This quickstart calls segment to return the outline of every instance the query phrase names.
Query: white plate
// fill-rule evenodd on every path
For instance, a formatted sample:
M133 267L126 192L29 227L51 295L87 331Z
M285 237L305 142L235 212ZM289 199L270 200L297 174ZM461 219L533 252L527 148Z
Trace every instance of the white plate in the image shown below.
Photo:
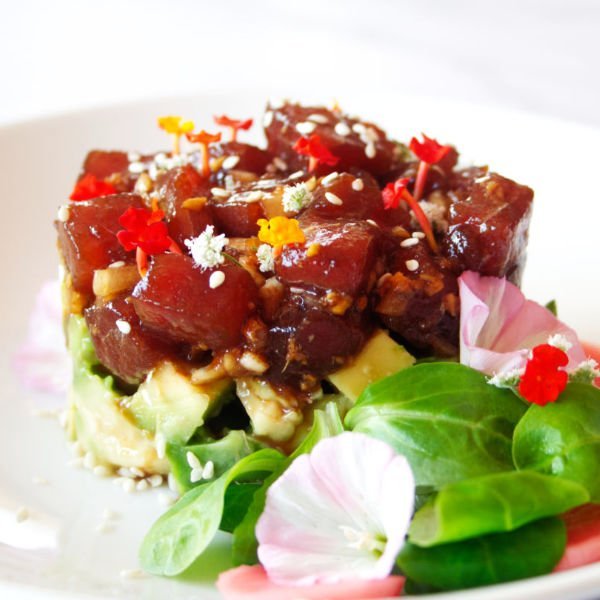
M218 570L229 566L227 536L220 537L195 570L198 574L175 580L148 578L133 581L120 578L120 570L137 568L136 551L147 528L160 513L156 491L126 495L108 480L66 466L69 455L59 426L53 421L30 417L33 396L18 388L8 363L24 332L37 287L56 273L55 237L52 223L58 206L67 196L86 150L94 147L151 150L166 146L168 142L154 124L158 114L183 114L210 129L212 115L224 112L241 117L260 115L266 95L246 92L152 101L69 114L0 128L0 229L0 252L5 259L0 318L0 457L0 596L4 598L132 597L148 599L217 598L212 582ZM421 130L442 140L456 143L465 159L493 165L494 169L537 190L525 289L529 296L542 302L556 298L561 317L589 340L600 341L600 321L598 317L600 193L596 178L600 131L528 115L410 97L371 97L354 92L337 95L345 109L374 120L402 140ZM600 587L600 564L566 573L472 592L460 592L460 598L592 598ZM114 533L99 534L94 531L106 507L121 514ZM29 507L34 518L17 526L13 511L19 506ZM49 479L48 486L33 485L32 476ZM24 550L13 546L43 544L39 550Z

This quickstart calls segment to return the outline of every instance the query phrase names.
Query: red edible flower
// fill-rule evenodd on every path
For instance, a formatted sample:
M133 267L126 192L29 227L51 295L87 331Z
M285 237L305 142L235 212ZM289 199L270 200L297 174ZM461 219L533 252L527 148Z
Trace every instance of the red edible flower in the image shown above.
M299 154L309 157L309 171L313 171L320 164L334 166L339 162L339 158L334 155L330 151L322 142L319 134L313 134L308 137L300 137L292 148Z
M568 373L561 368L567 366L569 359L564 351L548 344L541 344L532 349L532 358L528 360L524 373L519 384L519 393L529 402L542 406L557 400L560 393L565 389L568 379Z
M410 140L409 149L419 158L420 162L417 174L413 195L418 202L422 198L427 176L430 166L437 163L442 160L451 149L449 145L444 146L440 144L434 139L430 138L422 132L423 142L421 142L414 137Z
M92 174L86 174L77 182L70 196L70 200L75 201L83 201L113 194L117 192L114 186L97 177Z
M438 247L430 222L417 200L411 195L407 188L409 178L400 178L392 183L388 183L382 191L382 197L384 208L388 210L398 207L401 200L405 201L411 208L422 230L425 234L432 250L437 253Z
M215 116L213 117L216 124L219 125L230 128L231 134L231 141L237 141L237 134L239 130L249 130L253 123L253 119L239 120L232 119L226 115L222 115L220 116Z
M136 250L136 259L139 271L142 277L146 274L147 270L148 255L161 254L168 250L181 254L181 250L168 234L167 224L163 221L164 215L163 210L130 207L119 217L119 222L125 229L117 232L117 239L126 251Z

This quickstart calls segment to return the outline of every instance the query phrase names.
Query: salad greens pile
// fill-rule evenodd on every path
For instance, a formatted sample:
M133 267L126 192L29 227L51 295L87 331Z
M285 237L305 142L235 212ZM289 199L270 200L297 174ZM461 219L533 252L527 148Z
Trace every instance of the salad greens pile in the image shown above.
M512 390L490 386L484 374L458 363L428 362L404 370L368 386L342 422L334 401L315 411L312 429L291 457L264 447L241 431L231 431L223 440L167 446L167 457L184 496L155 523L143 542L140 555L143 568L156 575L176 575L183 572L205 550L218 529L233 533L233 556L235 564L257 564L255 526L264 508L267 490L299 454L310 452L319 441L349 429L382 439L408 459L416 479L418 496L408 539L397 559L398 570L407 577L406 591L414 594L439 590L462 589L550 573L564 554L566 542L565 523L558 517L572 508L590 502L600 502L600 390L588 384L570 383L556 402L543 407L524 403ZM215 480L190 484L190 467L186 458L188 452L215 464Z

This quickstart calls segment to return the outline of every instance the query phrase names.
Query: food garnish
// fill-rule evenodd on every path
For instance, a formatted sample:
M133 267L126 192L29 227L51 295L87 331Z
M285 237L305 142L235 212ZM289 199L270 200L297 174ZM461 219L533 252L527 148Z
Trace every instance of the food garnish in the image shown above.
M296 244L302 244L307 240L297 220L295 219L282 216L277 216L270 219L259 219L257 222L260 228L258 233L258 237L261 242L268 244L275 249L281 248L282 246Z
M339 158L334 155L323 143L320 136L314 132L308 137L304 136L298 139L292 148L300 155L307 156L309 159L308 171L312 173L321 164L329 166L334 166L339 163Z
M172 136L173 143L172 150L173 156L176 156L180 154L180 141L181 137L193 131L194 127L194 123L191 121L185 121L179 116L166 116L157 118L159 127Z
M115 194L116 190L114 186L90 173L88 173L78 180L69 198L71 201L83 201L99 197Z
M419 141L416 137L412 138L409 145L410 150L415 154L420 161L416 178L414 193L414 197L417 202L422 198L428 173L431 166L441 161L447 154L450 151L451 147L447 145L441 145L434 139L429 137L422 133L423 142Z
M199 132L197 133L186 133L186 137L189 142L199 144L201 152L201 168L200 172L203 177L208 177L210 174L209 149L209 145L221 141L221 133L211 134L203 130Z
M232 119L226 115L222 115L213 117L216 124L225 127L229 128L231 135L230 141L234 142L238 140L237 139L238 131L242 130L246 131L250 129L253 123L253 119L240 120Z

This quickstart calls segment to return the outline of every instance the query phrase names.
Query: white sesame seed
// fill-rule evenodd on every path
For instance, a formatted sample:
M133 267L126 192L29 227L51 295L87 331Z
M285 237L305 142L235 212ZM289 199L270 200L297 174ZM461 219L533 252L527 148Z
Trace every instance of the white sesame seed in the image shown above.
M83 458L83 466L87 469L93 469L97 464L96 458L92 452L87 452Z
M169 473L167 477L167 481L168 485L169 488L172 492L177 493L179 492L176 480L173 474Z
M420 243L418 238L411 237L402 241L400 245L401 247L406 248L414 246Z
M96 526L95 529L96 533L104 534L113 532L115 528L113 524L106 522L102 522Z
M325 124L329 123L329 119L324 115L316 113L312 113L314 114L309 115L307 119L309 121L320 124Z
M147 575L140 569L124 569L120 571L120 577L124 579L137 579L145 577Z
M289 288L290 292L296 294L301 294L305 291L303 290L305 289L298 287L293 286Z
M163 492L158 495L158 499L159 505L166 507L168 507L172 505L176 502L177 498L177 497L172 494L168 492Z
M186 456L186 460L190 468L195 469L202 469L202 465L200 461L196 455L192 452L191 451L187 451Z
M410 271L416 271L419 267L419 262L416 260L412 259L405 261L406 268Z
M376 155L376 148L374 144L375 143L369 142L365 147L365 154L368 158L373 159Z
M140 174L146 170L145 164L141 162L137 161L138 162L133 162L129 164L128 169L130 173L135 174Z
M352 182L351 186L353 190L358 191L362 191L364 188L364 183L362 179L361 178L357 178Z
M227 198L230 196L230 192L227 190L223 188L217 187L212 187L210 191L213 196L220 198Z
M140 160L141 158L141 154L138 152L129 152L127 155L128 161L132 162L136 162Z
M40 486L44 486L49 484L49 480L43 477L37 476L33 476L32 479L32 484Z
M98 465L93 468L93 474L99 477L107 477L111 475L111 470L107 467L103 465Z
M163 152L158 152L154 157L154 161L160 168L160 166L164 166L168 159L167 155Z
M203 469L201 468L194 468L191 470L190 477L190 482L192 483L196 483L202 480Z
M421 232L413 232L412 235L413 238L419 239L423 239L426 237L425 233Z
M308 135L314 132L316 128L317 124L309 121L304 121L306 122L301 122L296 124L296 129L300 134L304 135Z
M332 182L339 176L338 172L334 171L326 176L321 180L322 185L327 185Z
M25 521L30 518L30 513L28 509L27 508L22 506L18 508L15 514L15 518L17 523L21 523Z
M340 121L335 125L334 130L336 134L342 137L345 137L351 134L351 130L347 123L343 122Z
M263 192L259 190L257 190L249 193L243 200L248 203L256 202L262 200L265 196Z
M102 513L102 518L105 520L114 520L120 518L120 514L113 510L108 508L105 508Z
M209 287L212 289L216 289L224 283L225 279L225 274L219 270L212 273L209 278Z
M121 260L120 261L116 261L110 264L108 268L120 268L124 266L125 266L125 262Z
M284 160L279 157L275 157L272 162L273 162L273 164L278 170L283 171L287 170L288 165L287 164Z
M214 476L215 470L213 461L208 461L204 467L202 471L202 479L207 480L212 479Z
M367 219L366 222L373 226L378 226L376 222L375 221L371 219Z
M66 222L69 220L70 216L70 210L69 206L65 205L61 205L59 209L58 208L57 219L62 222Z
M125 492L129 494L132 493L135 489L135 485L136 485L134 480L129 478L123 478L122 483L122 487Z
M117 328L122 334L126 335L130 333L131 331L131 327L130 323L124 320L120 319L118 319L115 323Z
M223 162L221 167L225 170L229 170L234 168L239 162L241 157L234 155L230 156L228 156Z
M263 121L263 125L266 129L267 128L272 124L273 118L273 113L272 111L268 111L264 114Z
M155 163L151 163L148 172L148 174L152 181L156 180L161 170Z
M289 176L289 179L295 179L303 177L304 173L302 170L300 170L293 173Z
M154 488L159 487L163 484L164 480L162 475L158 474L155 474L147 478L147 480L150 485L150 486Z
M143 491L147 490L150 486L147 480L146 479L142 479L136 483L136 490L139 491Z
M325 197L328 202L332 204L337 206L341 206L343 203L342 199L341 199L336 195L330 192L325 192Z
M366 130L366 126L364 124L360 123L356 123L352 125L352 130L356 133L360 134L364 134Z
M166 454L166 446L167 442L166 438L163 433L159 432L155 434L155 445L158 458L161 459L165 458Z

